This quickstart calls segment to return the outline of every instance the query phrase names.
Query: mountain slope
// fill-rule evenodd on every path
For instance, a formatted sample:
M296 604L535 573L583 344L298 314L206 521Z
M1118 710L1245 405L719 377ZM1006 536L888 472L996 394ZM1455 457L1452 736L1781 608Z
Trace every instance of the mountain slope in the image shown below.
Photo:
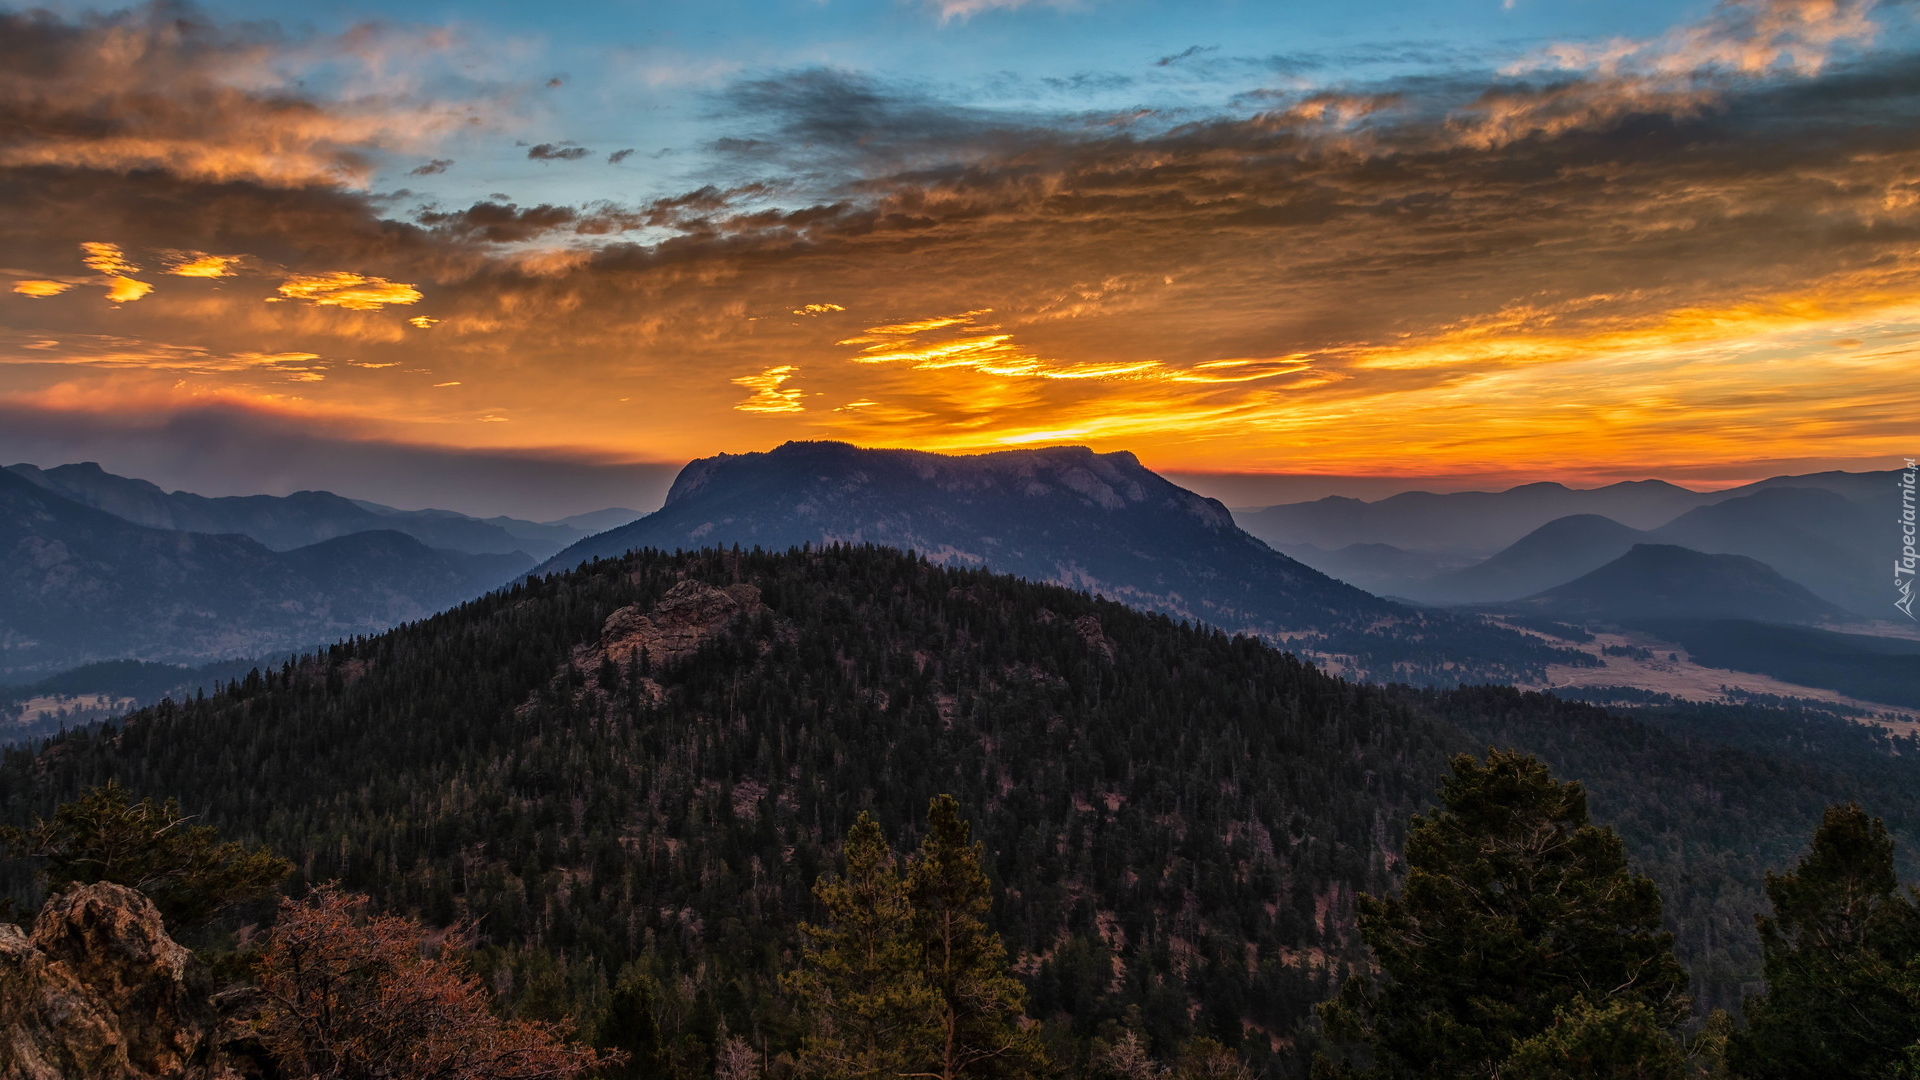
M100 659L203 660L298 650L338 637L381 630L469 598L513 576L527 561L523 555L470 555L432 550L396 531L360 533L281 553L245 536L203 534L147 528L65 498L0 469L0 674L44 674Z
M920 552L943 564L979 567L1079 588L1146 609L1273 638L1316 654L1345 656L1375 677L1452 683L1468 671L1499 680L1559 656L1531 640L1467 619L1423 613L1380 599L1281 555L1239 529L1224 506L1171 484L1125 453L1099 454L1077 446L954 457L906 450L867 450L840 443L789 443L767 453L724 455L691 463L680 473L661 511L568 548L535 572L550 572L644 548L671 550L734 545L772 550L837 542L872 543Z
M1652 530L1638 530L1596 515L1573 515L1547 523L1490 558L1460 570L1416 579L1381 583L1417 600L1434 603L1476 603L1514 599L1570 581L1626 553L1636 543L1670 544L1709 554L1739 555L1758 560L1827 601L1862 615L1882 613L1891 603L1880 568L1891 556L1895 547L1877 524L1881 515L1872 507L1821 487L1766 486L1746 495L1695 508Z
M524 583L419 623L253 676L203 700L146 710L117 730L67 736L40 754L0 754L0 821L19 822L107 776L141 795L181 796L189 812L239 840L268 843L301 866L299 884L335 878L436 923L476 917L484 934L477 960L514 1007L572 1013L592 1032L616 980L647 988L664 1046L692 1040L691 1059L707 1068L721 1023L777 1054L795 1037L776 978L793 955L814 879L834 869L838 841L858 813L871 810L897 846L912 846L929 795L955 794L987 849L996 897L992 915L1054 1045L1072 1056L1126 1023L1166 1056L1201 1034L1304 1070L1310 1009L1353 953L1354 895L1393 883L1407 815L1428 801L1450 753L1498 744L1539 751L1562 775L1587 781L1597 816L1620 825L1632 856L1660 882L1702 1001L1732 1006L1758 966L1752 928L1764 870L1792 859L1827 801L1860 797L1908 843L1920 810L1917 756L1875 753L1871 782L1815 766L1819 747L1773 758L1714 750L1710 739L1675 740L1603 710L1495 688L1416 692L1343 683L1264 646L1046 585L933 566L890 550L837 548L801 554L642 554ZM27 865L0 861L0 890L25 898Z
M1596 514L1581 514L1558 518L1539 527L1497 554L1481 562L1447 574L1437 575L1409 592L1417 599L1437 603L1508 600L1528 596L1584 575L1620 557L1649 534Z
M275 550L288 550L359 532L388 530L404 533L430 547L474 554L508 554L523 550L538 560L592 532L566 523L543 524L502 517L485 521L447 510L405 511L318 491L300 491L284 497L267 495L207 497L182 491L167 492L150 482L106 473L97 463L88 462L43 469L19 463L5 470L74 501L148 527L187 532L246 535Z
M1887 567L1897 553L1896 530L1882 524L1895 518L1898 504L1889 498L1881 509L1822 488L1778 486L1695 509L1652 531L1649 538L1710 553L1738 554L1759 560L1825 599L1865 616L1892 617L1892 596L1887 584Z
M1513 607L1564 618L1624 621L1676 618L1724 618L1793 623L1853 621L1853 615L1823 600L1754 559L1733 555L1711 555L1671 545L1635 544L1625 555L1575 580L1518 601Z

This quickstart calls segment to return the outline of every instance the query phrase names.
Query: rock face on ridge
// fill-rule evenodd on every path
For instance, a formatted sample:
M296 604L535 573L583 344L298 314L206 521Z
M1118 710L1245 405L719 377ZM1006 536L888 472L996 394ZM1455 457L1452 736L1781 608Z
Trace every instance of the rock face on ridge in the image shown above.
M535 572L569 569L583 561L646 547L670 550L733 545L779 550L808 544L869 543L916 551L939 564L990 569L1097 592L1127 603L1236 630L1274 633L1391 616L1398 608L1281 555L1238 528L1224 505L1164 480L1126 452L1099 454L1085 447L1058 447L956 456L915 451L865 449L834 442L792 443L765 453L717 456L692 462L680 473L661 511L572 546Z
M197 975L191 953L168 937L156 907L141 893L118 885L101 883L78 887L48 900L29 935L14 925L0 924L0 1080L159 1080L236 1080L254 1071L222 1051L230 1035Z
M730 625L736 617L756 615L763 608L758 588L750 584L737 584L721 589L688 579L672 587L650 611L642 612L638 606L623 607L609 615L602 629L600 648L615 662L625 666L635 654L644 650L651 665L672 666L692 655L700 646Z
M534 572L549 573L647 548L668 551L734 546L779 551L806 545L865 544L915 551L935 564L985 569L1096 593L1130 606L1254 635L1369 677L1448 686L1467 678L1501 681L1543 673L1545 664L1572 660L1512 632L1438 612L1420 612L1372 595L1293 560L1239 528L1224 505L1176 485L1145 467L1132 453L1063 446L964 455L863 448L836 442L791 442L764 453L718 456L691 462L678 476L662 510L574 545Z

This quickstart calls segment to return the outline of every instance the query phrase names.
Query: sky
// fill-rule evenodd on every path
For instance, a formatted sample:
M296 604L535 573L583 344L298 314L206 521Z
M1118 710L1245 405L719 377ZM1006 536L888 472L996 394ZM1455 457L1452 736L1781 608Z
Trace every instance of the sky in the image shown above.
M1121 451L1238 505L1294 494L1661 478L1701 488L1827 468L1888 468L1920 450L1920 43L1913 4L1815 0L1672 3L1524 0L1319 3L955 0L378 4L0 5L0 458L52 465L79 459L210 495L321 486L388 503L551 517L615 504L650 509L685 460L811 438L959 453L1064 443Z

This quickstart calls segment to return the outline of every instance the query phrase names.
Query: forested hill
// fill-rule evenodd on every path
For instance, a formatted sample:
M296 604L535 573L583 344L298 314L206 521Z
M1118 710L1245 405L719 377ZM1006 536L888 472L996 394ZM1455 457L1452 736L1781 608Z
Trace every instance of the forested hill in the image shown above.
M775 550L838 542L871 543L920 552L938 564L986 569L1079 588L1147 610L1260 636L1371 680L1456 686L1460 681L1542 681L1548 664L1589 663L1591 658L1471 617L1413 608L1376 597L1283 555L1238 527L1224 505L1169 482L1125 452L1098 454L1086 447L1060 446L968 455L862 448L839 442L790 442L768 452L717 456L688 463L659 512L580 542L555 556L535 572L571 569L586 559L618 557L630 550L742 546Z
M70 735L0 762L0 818L20 822L110 778L141 795L176 796L228 836L267 843L297 863L299 883L335 879L434 922L477 916L491 982L523 1016L575 1014L594 1032L653 1031L647 1075L707 1076L721 1027L775 1053L797 1038L777 977L794 963L798 922L817 917L808 891L860 810L872 810L898 847L913 843L929 795L952 792L988 849L997 894L993 914L1058 1057L1072 1068L1099 1039L1136 1025L1163 1056L1208 1033L1283 1075L1297 1072L1304 1021L1342 963L1354 960L1353 896L1392 884L1407 816L1429 799L1448 753L1492 739L1533 749L1594 788L1594 802L1666 891L1703 999L1732 1005L1756 969L1751 924L1761 872L1791 859L1827 801L1861 795L1910 837L1912 769L1854 783L1801 761L1675 739L1598 709L1500 689L1418 693L1346 684L1265 646L1045 585L936 566L886 548L838 548L783 554L643 553L524 583L430 619L245 680L209 698L142 711L117 730ZM2 863L10 893L27 900L27 867Z

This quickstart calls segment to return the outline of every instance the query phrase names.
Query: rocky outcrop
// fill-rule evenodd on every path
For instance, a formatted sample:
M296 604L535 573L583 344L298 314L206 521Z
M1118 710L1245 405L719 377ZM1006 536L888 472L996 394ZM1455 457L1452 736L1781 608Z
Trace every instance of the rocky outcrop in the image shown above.
M123 886L101 883L78 887L49 899L28 935L15 926L0 924L0 1080L229 1080L255 1071L225 1054L223 1045L234 1037L197 976L192 954L167 936L158 911L144 895Z
M757 586L739 583L722 589L690 579L675 584L650 611L642 611L637 604L614 611L604 623L599 648L617 663L625 666L633 655L644 649L651 665L656 668L670 667L693 655L705 643L724 631L737 617L758 615L763 606Z

